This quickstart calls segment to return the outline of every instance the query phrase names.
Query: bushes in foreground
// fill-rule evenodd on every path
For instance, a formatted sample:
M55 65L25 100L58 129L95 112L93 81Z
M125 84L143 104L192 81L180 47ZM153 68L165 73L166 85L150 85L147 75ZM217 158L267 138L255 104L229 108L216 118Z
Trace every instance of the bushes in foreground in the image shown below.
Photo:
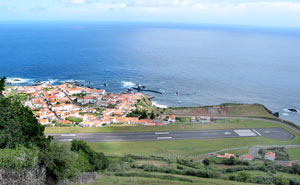
M38 163L39 150L35 147L31 149L27 148L23 146L17 146L16 149L11 149L7 148L3 149L0 149L0 168L7 168L17 170L21 170L27 168L31 168L37 165Z
M56 142L52 142L47 151L42 152L41 157L41 159L42 165L46 166L47 174L47 175L55 180L73 179L77 177L80 173L82 171L76 167L81 166L77 163L81 160L78 160L78 155L74 152L70 151L70 148L65 144L60 144Z
M143 165L137 166L133 165L130 167L137 168L145 170L143 171L152 172L169 173L173 174L184 175L201 177L206 178L215 178L219 176L220 175L217 171L210 169L203 168L201 169L184 169L182 170L173 168L161 167L157 167L153 165Z
M71 151L73 151L77 153L82 153L82 155L84 155L90 164L91 166L91 171L96 171L103 170L107 168L109 164L109 162L107 158L102 152L100 153L95 152L94 150L90 148L90 147L86 142L79 140L73 140L71 146Z
M93 150L88 146L86 142L74 140L72 143L71 148L67 144L63 144L55 142L51 143L47 149L41 152L40 158L41 164L46 167L48 176L57 181L59 180L72 179L76 178L80 173L85 172L89 172L98 171L106 169L108 165L108 161L106 157L105 157L103 153L98 153Z

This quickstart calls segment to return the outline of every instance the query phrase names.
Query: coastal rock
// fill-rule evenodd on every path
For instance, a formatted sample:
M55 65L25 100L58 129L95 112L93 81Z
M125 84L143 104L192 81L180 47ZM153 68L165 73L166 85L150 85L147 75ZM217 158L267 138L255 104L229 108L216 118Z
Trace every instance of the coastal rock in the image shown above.
M289 112L293 112L298 113L299 111L297 109L291 108L287 110L291 111Z
M279 118L279 112L275 112L273 115L278 118Z

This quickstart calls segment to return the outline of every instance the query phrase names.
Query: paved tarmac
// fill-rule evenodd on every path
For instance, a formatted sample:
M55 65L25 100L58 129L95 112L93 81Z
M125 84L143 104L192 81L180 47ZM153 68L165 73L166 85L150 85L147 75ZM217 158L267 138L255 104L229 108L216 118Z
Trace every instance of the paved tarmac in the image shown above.
M126 141L140 141L163 140L175 140L198 139L203 139L226 138L231 138L254 137L264 137L273 139L278 140L292 140L295 136L286 130L282 128L256 128L252 129L244 129L222 130L209 130L187 131L181 131L159 132L143 132L121 133L89 133L67 134L46 134L48 135L54 136L54 141L69 142L74 139L79 140L83 140L87 142L103 142Z

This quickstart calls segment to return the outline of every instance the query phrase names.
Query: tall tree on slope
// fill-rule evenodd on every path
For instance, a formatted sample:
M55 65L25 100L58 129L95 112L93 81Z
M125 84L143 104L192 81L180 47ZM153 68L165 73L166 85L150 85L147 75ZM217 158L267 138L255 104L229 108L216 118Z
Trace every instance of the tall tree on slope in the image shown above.
M0 80L0 96L3 96L3 92L5 89L5 83L6 77L2 77Z

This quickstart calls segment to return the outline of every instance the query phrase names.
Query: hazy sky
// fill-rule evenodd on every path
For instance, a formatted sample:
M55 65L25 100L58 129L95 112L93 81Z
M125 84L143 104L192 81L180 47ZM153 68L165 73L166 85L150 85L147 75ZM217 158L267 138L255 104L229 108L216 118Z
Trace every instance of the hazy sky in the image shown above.
M133 21L176 22L190 22L201 23L224 24L255 25L291 27L300 27L300 0L209 0L0 0L0 20L88 20L111 21Z

